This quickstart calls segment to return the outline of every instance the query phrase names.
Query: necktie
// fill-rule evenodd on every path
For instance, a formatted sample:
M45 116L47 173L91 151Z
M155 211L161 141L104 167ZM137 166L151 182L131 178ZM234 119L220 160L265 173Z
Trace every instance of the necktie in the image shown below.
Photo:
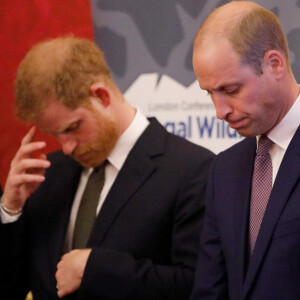
M76 219L75 224L73 239L73 249L80 249L85 248L93 226L96 218L96 211L100 195L104 184L105 176L105 164L102 165L94 169L90 175L81 200Z
M249 235L250 255L252 255L255 244L262 221L268 201L272 188L272 163L269 151L270 148L273 143L267 136L261 136L258 143L258 148L255 159L253 176L252 181L252 188L250 210L249 231Z

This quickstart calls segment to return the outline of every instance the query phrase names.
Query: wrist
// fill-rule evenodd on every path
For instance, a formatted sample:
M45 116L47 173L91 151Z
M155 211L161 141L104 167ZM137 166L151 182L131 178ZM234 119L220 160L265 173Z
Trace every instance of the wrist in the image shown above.
M1 197L0 201L0 205L3 210L3 211L12 216L17 215L22 213L23 209L23 207L20 207L16 209L14 209L8 208L5 204L4 206L2 199L3 201L3 197Z

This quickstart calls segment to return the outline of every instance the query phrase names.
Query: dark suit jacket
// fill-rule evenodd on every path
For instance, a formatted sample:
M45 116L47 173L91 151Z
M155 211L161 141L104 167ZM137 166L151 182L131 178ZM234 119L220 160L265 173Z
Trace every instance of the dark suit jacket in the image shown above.
M73 299L188 299L192 287L197 250L197 243L203 212L203 198L208 171L213 154L207 150L186 141L167 132L156 120L152 119L150 124L133 148L112 187L97 218L88 243L92 251L87 263L80 289L77 294L68 298ZM19 299L31 288L35 299L57 299L55 278L56 266L60 259L72 204L82 169L74 160L59 152L49 155L52 164L46 173L46 180L32 197L28 200L23 214L20 220L12 224L5 224L0 227L1 239L5 244L1 251L1 276L0 299ZM16 298L4 298L8 295Z
M248 264L248 225L252 175L256 149L256 138L247 139L221 154L215 160L208 184L208 201L196 274L196 281L192 299L223 299L243 300L241 299L266 300L300 299L300 177L300 130L299 127L287 150L274 183L252 257Z

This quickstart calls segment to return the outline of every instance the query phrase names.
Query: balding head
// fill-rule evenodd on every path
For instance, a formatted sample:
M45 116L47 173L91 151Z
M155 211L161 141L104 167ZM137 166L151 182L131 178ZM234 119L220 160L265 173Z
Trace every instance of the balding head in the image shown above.
M197 51L201 51L201 47L206 47L212 44L216 44L225 39L229 41L232 47L241 58L241 63L247 65L251 66L258 75L262 74L262 69L261 67L264 55L269 50L279 50L284 56L289 67L289 58L287 41L280 23L277 17L270 11L253 2L247 1L233 1L214 10L203 23L196 35L194 43L194 56Z
M246 1L238 2L234 1L215 9L207 18L202 24L197 33L195 39L195 44L200 44L210 42L212 42L217 39L227 38L230 36L233 29L254 7L258 7L258 5L252 2L244 2Z

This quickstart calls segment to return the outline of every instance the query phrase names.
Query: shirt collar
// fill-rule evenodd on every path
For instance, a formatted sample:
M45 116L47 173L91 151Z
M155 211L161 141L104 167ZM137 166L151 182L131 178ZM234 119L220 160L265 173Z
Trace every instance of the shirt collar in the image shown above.
M139 109L137 109L136 113L133 120L127 129L123 133L118 140L113 150L109 155L107 159L114 167L120 171L129 153L135 144L146 128L149 124L149 122Z
M286 150L296 131L300 124L300 96L298 96L296 100L290 109L284 117L280 122L268 135L269 138L276 144L280 147Z

